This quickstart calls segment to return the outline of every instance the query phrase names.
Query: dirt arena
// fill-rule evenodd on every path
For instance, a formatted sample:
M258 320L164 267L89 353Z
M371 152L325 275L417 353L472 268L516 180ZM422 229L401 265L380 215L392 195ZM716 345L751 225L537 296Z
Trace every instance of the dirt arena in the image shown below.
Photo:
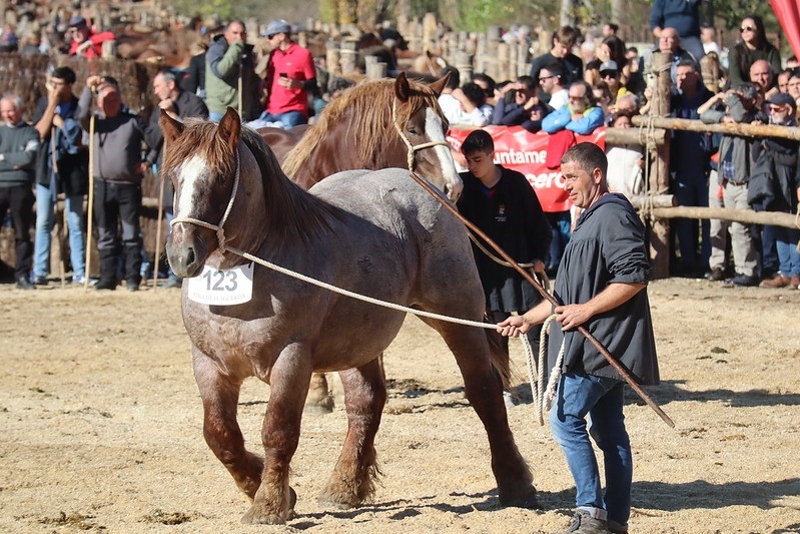
M391 393L376 444L384 476L372 504L351 511L320 508L315 499L330 473L344 435L346 420L338 382L335 413L305 416L301 441L294 461L292 483L298 494L297 517L284 526L244 526L239 523L249 504L202 440L201 407L190 367L189 343L181 322L178 291L96 292L60 288L23 292L3 284L0 295L0 532L207 533L301 532L338 533L549 533L567 527L575 494L563 457L546 426L539 426L530 396L520 344L512 342L523 402L508 412L518 445L532 467L542 510L499 509L484 432L464 397L455 362L434 332L410 317L385 357ZM705 281L674 279L652 283L649 289L656 329L663 385L647 389L677 424L672 430L629 390L626 410L635 463L631 533L800 533L800 291L726 288ZM252 448L260 448L259 430L269 391L267 386L253 380L246 382L239 409L242 428Z

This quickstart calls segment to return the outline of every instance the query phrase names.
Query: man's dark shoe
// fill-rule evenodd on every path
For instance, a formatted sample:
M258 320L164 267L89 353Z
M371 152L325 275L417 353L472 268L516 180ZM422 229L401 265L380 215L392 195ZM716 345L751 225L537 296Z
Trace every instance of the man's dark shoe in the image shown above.
M102 279L96 283L93 287L96 290L115 290L117 286L117 280L111 280L107 279L105 280Z
M35 285L28 280L27 277L21 277L17 279L16 285L17 289L24 290L31 290L35 289Z
M576 511L569 528L561 533L563 534L611 534L606 521L593 518L586 512L580 510Z
M724 270L720 267L714 267L708 274L707 279L711 281L720 281L724 280L725 276Z
M47 286L49 282L46 276L34 276L33 279L33 283L36 285Z
M760 283L757 277L740 274L725 282L725 287L751 287L756 286Z
M126 289L131 292L138 291L139 289L140 282L137 280L127 280L126 283Z

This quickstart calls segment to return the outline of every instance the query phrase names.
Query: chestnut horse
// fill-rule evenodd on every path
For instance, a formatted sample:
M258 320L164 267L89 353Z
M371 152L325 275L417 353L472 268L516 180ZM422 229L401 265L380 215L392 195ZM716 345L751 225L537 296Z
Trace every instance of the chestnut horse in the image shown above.
M403 73L396 78L365 82L346 90L323 109L317 122L306 130L298 129L262 128L258 131L276 155L288 177L306 190L325 177L340 171L356 169L368 169L375 170L392 167L409 168L418 172L455 202L463 187L449 147L445 140L448 123L436 101L448 78L443 79L428 85L409 80ZM315 375L309 392L308 409L328 413L334 406L325 375ZM295 145L287 154L287 149L294 141Z
M374 440L387 396L386 381L378 359L400 330L405 313L330 292L240 257L245 253L321 281L379 299L432 312L453 314L474 321L482 321L485 299L464 226L401 169L347 171L322 180L308 193L286 178L268 147L257 133L241 126L239 116L230 107L219 124L190 119L181 124L162 112L161 127L170 150L165 156L164 171L175 187L175 217L166 250L173 272L187 280L182 289L182 316L192 344L194 373L204 408L204 435L206 442L253 504L241 520L246 523L283 523L292 517L296 496L289 484L290 462L299 442L303 404L312 372L338 371L344 388L349 430L322 499L339 507L356 507L372 496L378 470ZM465 382L465 393L488 433L492 465L501 505L536 506L536 496L531 474L518 450L508 425L499 375L492 365L494 354L487 339L495 332L428 318L424 320L442 335L455 357ZM241 383L253 375L270 385L270 396L261 434L265 458L248 451L236 415ZM249 299L229 305L200 303L202 291L236 291L250 279ZM205 284L216 279L220 287Z
M323 109L317 123L311 126L282 162L283 171L295 182L306 190L327 176L343 170L399 167L414 170L440 189L453 201L457 199L463 187L445 137L449 126L436 100L448 78L427 85L410 80L401 73L396 79L385 79L362 83L345 91Z

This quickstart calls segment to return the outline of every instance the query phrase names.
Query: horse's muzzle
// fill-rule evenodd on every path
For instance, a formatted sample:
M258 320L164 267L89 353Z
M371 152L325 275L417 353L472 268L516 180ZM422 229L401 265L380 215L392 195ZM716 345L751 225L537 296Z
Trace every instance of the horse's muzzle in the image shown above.
M179 223L174 226L167 241L166 250L168 260L173 273L182 278L190 278L196 276L201 272L209 253L208 243L203 234L209 231L190 226L187 228L185 223Z

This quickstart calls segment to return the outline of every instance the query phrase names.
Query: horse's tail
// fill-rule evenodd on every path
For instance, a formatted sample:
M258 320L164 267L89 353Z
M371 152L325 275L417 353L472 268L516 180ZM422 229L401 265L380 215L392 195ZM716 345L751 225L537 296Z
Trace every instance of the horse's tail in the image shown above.
M488 329L484 329L490 349L490 357L492 365L497 372L501 380L504 391L509 390L512 378L512 373L510 363L510 358L507 339L494 330Z

